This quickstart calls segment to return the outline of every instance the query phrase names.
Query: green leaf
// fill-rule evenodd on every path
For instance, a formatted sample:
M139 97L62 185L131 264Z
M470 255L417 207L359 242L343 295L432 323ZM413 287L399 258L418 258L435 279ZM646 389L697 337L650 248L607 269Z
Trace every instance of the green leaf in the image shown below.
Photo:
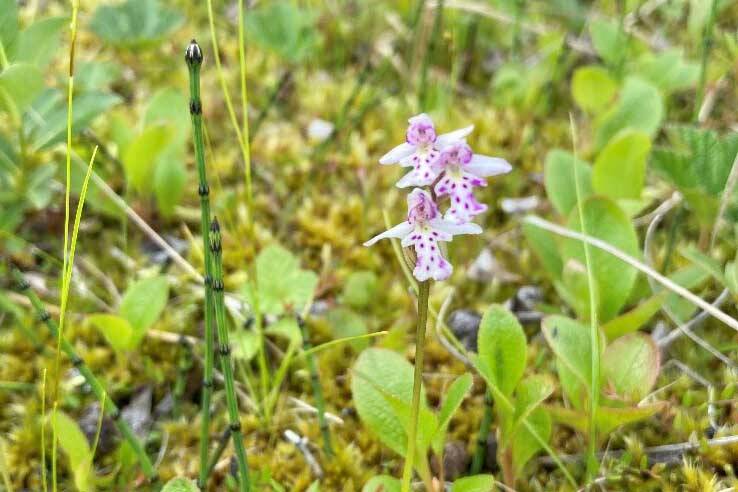
M56 172L56 167L50 163L45 165L41 165L34 169L27 178L27 182L24 183L23 192L27 200L35 209L39 210L45 208L50 202L54 196L54 183L53 179Z
M610 254L590 246L591 265L596 287L596 298L601 321L605 322L616 316L628 299L637 277L637 271ZM582 203L587 234L604 241L632 256L636 257L640 255L637 235L627 215L612 201L604 197L594 196ZM586 265L583 245L580 240L566 239L562 241L561 253L564 260L575 259L582 265ZM575 208L571 213L568 223L570 230L582 231L578 212ZM586 319L589 315L589 302L584 304L587 310L582 317Z
M56 434L59 445L67 457L69 462L69 468L72 473L77 490L81 492L85 492L93 490L94 477L91 472L92 460L92 453L88 442L84 434L77 423L70 417L59 410L48 415L48 419L56 429Z
M76 70L74 84L75 89L86 91L103 90L109 90L112 83L119 79L123 70L120 65L112 61L75 61ZM130 131L132 129L126 128Z
M24 126L27 132L27 139L30 143L31 150L35 152L46 149L66 139L67 113L67 106L66 95L56 89L47 89L33 102L32 109L33 116L26 114L24 120ZM74 99L73 120L72 128L74 134L81 132L97 117L105 113L111 107L122 100L119 96L103 92L92 91L76 94Z
M493 475L484 474L480 475L476 475L460 478L454 481L450 492L494 492L496 485L495 480Z
M62 17L50 17L39 20L22 31L18 37L17 41L7 55L11 61L30 63L40 68L45 68L58 51L60 34L62 27L66 25L69 19Z
M413 366L398 354L389 350L370 348L362 352L352 368L351 389L357 411L362 421L370 431L378 437L380 441L397 453L404 456L407 444L407 436L402 419L386 395L390 395L409 406L412 398L413 382ZM424 389L421 389L421 407L427 412L427 406Z
M649 137L653 137L661 124L664 112L662 97L658 89L649 83L637 77L633 76L626 78L618 100L614 106L602 115L598 120L594 146L601 148L620 131L628 128L646 133Z
M233 346L233 357L248 362L255 356L259 349L259 337L255 332L248 330L235 330L229 335Z
M119 352L123 352L135 348L132 344L133 332L133 328L127 319L111 314L95 314L87 317L87 322L91 324L100 331L113 349Z
M734 296L738 295L738 267L736 262L730 262L726 264L724 276L725 280L725 285Z
M725 284L725 279L723 273L723 268L719 261L700 251L695 246L690 246L688 247L680 248L680 252L685 258L708 274L715 278L720 284Z
M367 306L376 298L378 287L378 282L376 274L370 271L358 271L350 274L347 279L343 289L343 294L342 298L343 302L354 308L362 308Z
M694 87L698 79L700 69L698 63L686 61L681 49L672 49L659 53L648 53L642 56L635 64L634 71L645 80L653 84L666 94Z
M593 169L592 182L593 187L596 192L614 199L639 199L645 182L647 160L651 147L651 142L649 136L643 132L626 130L620 133L608 142L597 158Z
M131 343L133 347L137 346L145 335L146 331L157 321L167 304L169 293L169 285L167 279L162 276L156 276L136 281L130 285L124 294L119 309L119 314L130 323L133 329Z
M616 65L622 60L626 59L627 34L621 32L619 24L615 20L607 19L594 19L589 24L590 35L596 52L605 62L611 65Z
M660 368L660 354L656 345L650 336L638 333L631 333L615 340L606 349L602 357L602 369L606 382L618 397L630 402L636 403L645 397L651 390L656 381Z
M617 91L617 84L615 80L611 78L608 72L604 67L597 65L589 65L577 69L573 74L571 91L575 102L584 110L596 114L605 109L613 100Z
M445 397L439 412L439 431L445 433L447 427L453 415L458 409L471 388L473 383L472 374L466 373L457 378L445 392Z
M576 158L571 153L558 149L554 149L547 154L544 166L544 181L547 195L552 204L561 215L568 215L576 203L577 197L574 176L578 177L583 200L592 194L592 171L589 163Z
M525 237L531 249L541 262L547 274L554 280L560 280L563 268L563 262L558 250L558 237L552 233L542 228L536 227L526 222L523 222L522 229Z
M97 8L90 24L90 29L103 40L115 46L130 47L137 47L151 44L159 40L163 39L183 23L184 17L176 11L161 6L159 0L130 0L116 5L102 5Z
M480 369L485 373L486 378L504 394L508 396L512 394L523 374L525 369L527 348L525 335L516 317L504 307L499 305L493 305L487 310L481 321L478 336L478 348Z
M368 480L362 489L362 492L400 492L401 488L400 480L388 475L373 476L369 481Z
M608 407L599 407L597 414L597 425L599 440L603 441L611 436L608 435L619 427L648 418L664 408L664 403L662 403L633 407L616 408ZM547 407L552 418L557 422L570 427L580 432L586 434L589 426L589 416L587 412L554 406Z
M287 250L278 245L271 245L260 252L256 260L260 307L265 314L282 315L287 308L299 313L312 299L318 280L317 275L310 271L300 269L297 258ZM253 298L251 291L247 290L248 298Z
M200 490L195 483L195 482L186 478L178 477L179 478L174 478L167 482L161 491L162 492L200 492Z
M527 427L521 425L516 432L514 440L512 444L513 458L513 465L518 476L529 460L536 454L543 449L541 445ZM543 408L536 408L528 415L528 421L538 436L546 442L550 439L552 428L551 419L547 411Z
M183 195L185 186L187 179L187 175L184 165L183 153L181 149L174 151L168 150L163 152L155 164L154 177L154 183L153 185L158 207L164 217L172 217L175 207L179 204Z
M702 284L709 278L709 274L704 271L701 267L692 265L683 268L672 273L669 278L679 285L687 289L691 290L696 288ZM691 317L697 308L692 302L685 299L675 293L667 293L666 306L676 318L678 320L685 321Z
M145 129L140 135L133 140L122 155L122 161L128 181L138 190L145 193L151 191L153 187L154 165L161 154L170 142L172 137L172 127L164 125L155 125Z
M637 330L646 324L654 315L660 311L666 297L666 293L664 292L652 296L631 310L609 321L601 326L602 331L610 341Z
M19 30L18 19L17 0L0 0L0 41L5 49L7 49L12 46L15 41Z
M167 88L158 91L153 95L149 101L143 120L144 127L162 124L171 126L175 129L172 141L180 144L188 139L190 131L190 116L188 110L188 101L184 94L177 89Z
M283 338L284 339L297 346L302 345L302 336L296 320L294 317L285 317L270 325L266 328L265 333Z
M268 2L258 8L252 9L246 19L246 26L249 36L259 45L275 53L287 61L294 63L300 62L310 56L316 50L318 43L317 32L313 26L315 17L312 12L302 8L290 1L283 0Z
M43 77L42 73L35 65L28 63L12 63L3 70L0 74L0 103L12 114L21 115L42 91L44 86Z
M338 339L361 335L368 333L364 318L347 308L339 307L330 311L327 315L327 320L331 327L332 331L333 339ZM349 343L355 350L360 351L367 347L370 342L366 339L358 339Z
M542 331L549 345L556 356L556 366L562 388L565 394L573 406L578 409L584 408L590 394L592 385L591 362L591 349L589 328L572 319L557 315L545 317L542 323Z

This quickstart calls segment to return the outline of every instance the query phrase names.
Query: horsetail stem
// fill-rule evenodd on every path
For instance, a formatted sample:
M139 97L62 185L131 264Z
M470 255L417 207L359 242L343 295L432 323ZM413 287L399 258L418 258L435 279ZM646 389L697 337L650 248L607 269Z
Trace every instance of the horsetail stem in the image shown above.
M493 400L490 392L485 389L484 406L484 411L476 443L476 447L470 471L470 474L475 475L481 472L486 457L488 436L490 431L493 415Z
M234 381L233 370L231 363L229 341L225 309L222 258L222 249L220 227L216 217L211 223L210 236L210 244L213 266L212 289L213 289L218 341L218 348L225 387L231 434L232 436L238 464L241 492L246 492L250 491L249 473L245 447L244 445Z
M205 273L204 281L205 297L205 350L202 389L201 404L200 453L200 470L198 480L199 488L205 488L208 477L208 456L210 417L210 405L213 387L214 341L213 316L212 267L209 236L210 224L210 213L209 190L205 165L203 132L202 127L202 107L200 95L200 69L203 59L203 54L197 42L193 39L186 50L185 58L189 71L189 82L190 96L189 109L191 117L196 162L199 180L198 193L200 198L201 220L201 228L203 239L203 249Z
M130 445L136 455L145 475L152 483L158 481L158 475L152 463L146 453L142 444L126 421L122 419L122 414L111 398L106 397L107 393L102 384L78 355L70 342L60 334L57 324L51 317L40 299L27 282L21 272L14 268L13 273L19 288L28 298L40 321L44 322L53 338L59 341L61 348L70 359L73 365L89 385L98 401L100 401L104 412L113 419L116 426L123 437Z
M301 333L303 341L303 351L309 355L306 356L315 403L318 413L318 419L323 441L323 447L325 454L329 457L333 457L333 451L331 441L330 430L325 415L325 403L319 377L314 355L310 352L312 348L304 318L298 315L297 320Z

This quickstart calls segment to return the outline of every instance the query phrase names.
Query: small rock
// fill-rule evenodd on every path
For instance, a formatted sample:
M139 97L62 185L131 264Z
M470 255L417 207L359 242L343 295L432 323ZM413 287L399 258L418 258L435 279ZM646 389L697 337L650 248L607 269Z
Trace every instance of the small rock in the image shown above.
M314 118L309 124L307 131L309 139L316 142L322 142L331 136L334 130L334 126L331 122L317 118Z
M77 422L91 446L96 438L100 417L100 402L93 402L84 409L82 415ZM106 416L102 421L102 426L98 443L97 452L101 455L105 455L115 450L118 443L118 437L117 430L112 419Z
M534 195L532 196L517 198L507 198L502 200L500 204L503 211L508 214L516 214L529 212L536 209L540 204L540 199Z
M448 318L447 323L452 332L462 343L467 350L477 352L477 338L481 317L477 312L467 309L460 309L452 312Z
M470 465L470 457L467 451L465 442L456 440L447 442L444 447L443 461L444 471L444 479L452 481L467 473ZM437 456L433 455L431 462L431 468L436 476L440 473Z
M151 412L153 393L151 386L146 386L135 395L128 404L121 411L122 418L130 425L133 431L139 438L144 439L146 436L153 421Z

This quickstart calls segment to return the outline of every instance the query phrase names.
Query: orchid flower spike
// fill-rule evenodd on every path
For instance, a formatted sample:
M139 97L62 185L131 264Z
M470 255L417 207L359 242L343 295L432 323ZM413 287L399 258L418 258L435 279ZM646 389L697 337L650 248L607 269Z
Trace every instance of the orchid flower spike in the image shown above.
M432 184L436 179L441 171L438 161L442 150L447 146L465 137L471 133L473 126L469 126L455 131L437 136L433 122L427 114L422 113L408 119L409 124L406 134L406 142L399 145L391 150L380 159L380 164L386 165L399 163L403 167L413 167L413 169L398 181L397 187L403 188L413 186L427 186Z
M370 246L382 239L391 238L400 238L402 247L414 247L416 255L416 264L412 275L419 281L425 281L431 278L438 281L447 279L452 274L452 265L443 257L438 243L442 241L449 242L455 235L468 234L478 234L483 231L479 225L472 223L459 224L442 218L429 192L416 187L407 197L408 209L407 220L378 235L366 242L364 246Z
M482 178L507 173L512 169L511 165L504 159L477 154L473 154L468 144L463 139L446 146L439 157L438 161L442 176L435 186L434 191L438 197L448 195L450 199L450 205L444 216L445 219L459 224L469 222L472 217L485 211L487 206L478 202L474 197L473 188L486 186L486 181Z

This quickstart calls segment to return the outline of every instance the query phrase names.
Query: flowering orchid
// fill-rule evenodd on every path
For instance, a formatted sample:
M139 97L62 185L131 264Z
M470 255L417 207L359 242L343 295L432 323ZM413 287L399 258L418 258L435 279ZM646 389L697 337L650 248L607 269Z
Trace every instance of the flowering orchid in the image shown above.
M452 265L443 257L438 243L451 241L454 235L469 234L478 234L483 231L479 225L472 223L459 224L443 218L429 192L416 187L407 197L408 209L407 220L378 235L366 242L364 246L370 246L382 239L389 238L400 238L403 247L414 247L416 258L416 263L413 273L416 279L422 282L431 278L439 281L448 278L452 272Z
M469 126L455 131L437 136L433 122L427 114L422 113L408 119L409 125L406 134L406 142L395 147L382 157L379 162L384 165L399 163L403 167L414 167L411 171L398 181L397 187L403 188L413 186L429 186L436 180L441 170L438 161L442 150L447 146L465 137L471 133L473 126Z
M450 206L443 218L460 224L471 221L472 217L487 210L487 206L478 202L474 197L473 188L486 186L486 181L482 178L506 173L511 170L510 164L503 159L473 153L468 144L463 140L459 140L444 148L438 160L438 165L441 170L441 177L433 189L438 197L449 195L450 201Z

